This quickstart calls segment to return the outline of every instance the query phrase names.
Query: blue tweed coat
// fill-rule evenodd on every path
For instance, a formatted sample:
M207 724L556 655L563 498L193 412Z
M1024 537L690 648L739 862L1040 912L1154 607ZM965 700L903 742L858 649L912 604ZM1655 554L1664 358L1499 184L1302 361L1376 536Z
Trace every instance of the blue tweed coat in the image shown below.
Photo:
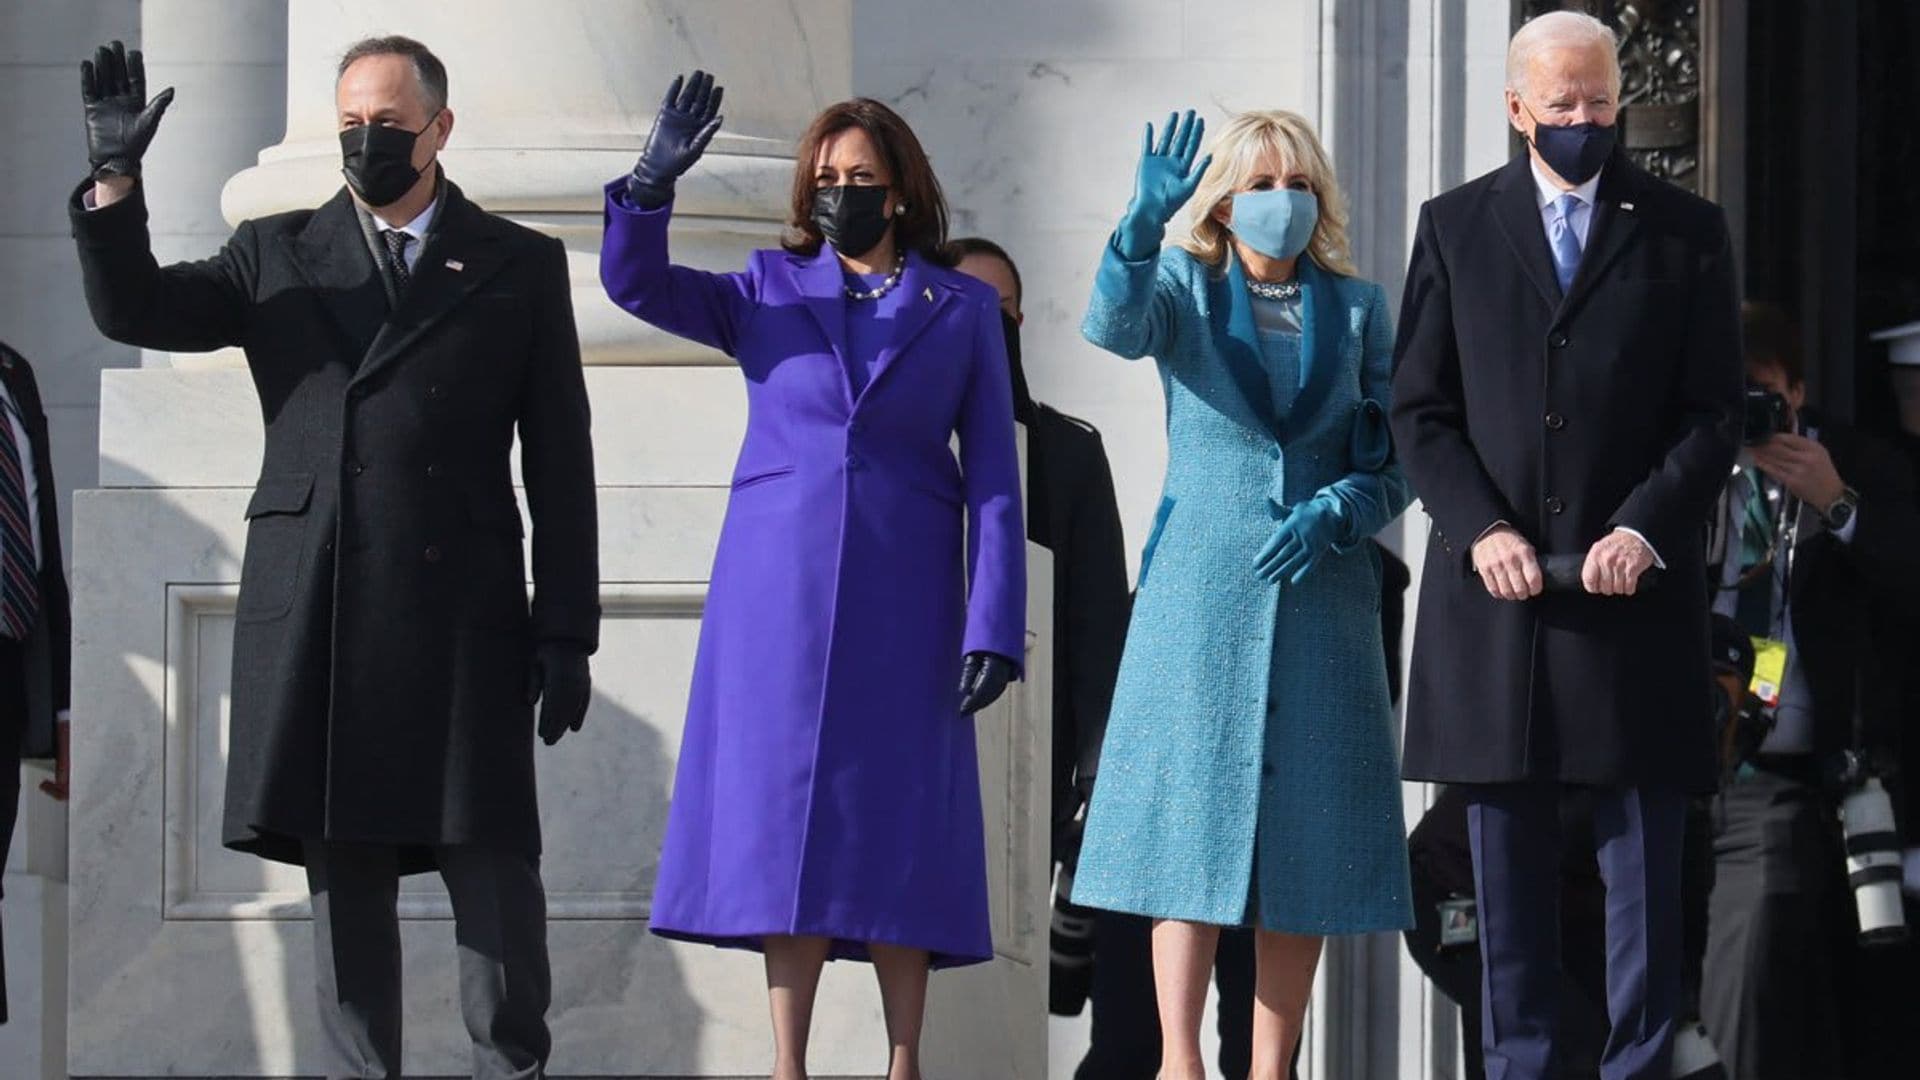
M1404 927L1412 923L1406 845L1379 616L1381 569L1368 538L1405 509L1411 494L1389 451L1383 413L1389 402L1392 333L1382 288L1300 262L1304 322L1298 387L1274 388L1264 368L1244 276L1233 259L1221 273L1174 247L1145 262L1127 262L1109 244L1082 331L1089 341L1126 358L1156 357L1166 397L1169 459L1163 494L1142 560L1139 588L1073 891L1081 904L1157 917L1312 934L1344 934ZM1354 526L1350 537L1300 585L1274 586L1258 579L1253 564L1281 512L1326 490L1343 500Z

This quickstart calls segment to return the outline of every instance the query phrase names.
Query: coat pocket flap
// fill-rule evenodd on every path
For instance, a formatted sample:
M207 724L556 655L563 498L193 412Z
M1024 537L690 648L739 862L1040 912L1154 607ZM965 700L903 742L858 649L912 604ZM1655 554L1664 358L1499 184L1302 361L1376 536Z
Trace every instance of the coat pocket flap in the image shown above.
M299 514L305 512L310 502L314 481L313 474L286 474L261 477L245 511L245 517L249 520L273 514Z
M524 525L517 503L510 497L504 500L469 490L465 502L470 521L475 527L518 537L524 536Z

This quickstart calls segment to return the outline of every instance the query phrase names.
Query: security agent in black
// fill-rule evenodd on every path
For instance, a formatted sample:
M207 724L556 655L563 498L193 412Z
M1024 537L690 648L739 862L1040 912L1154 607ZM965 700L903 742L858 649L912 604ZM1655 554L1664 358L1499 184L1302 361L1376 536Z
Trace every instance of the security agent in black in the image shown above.
M1898 757L1901 670L1913 661L1892 647L1920 597L1920 514L1908 465L1893 450L1809 408L1794 332L1780 311L1750 303L1742 314L1749 386L1784 405L1748 411L1756 416L1784 413L1786 431L1772 421L1751 433L1710 525L1709 561L1715 611L1735 619L1756 641L1755 691L1772 723L1754 753L1735 766L1718 802L1714 843L1716 873L1703 990L1703 1015L1734 1077L1760 1079L1844 1075L1848 966L1857 946L1838 810L1841 774Z

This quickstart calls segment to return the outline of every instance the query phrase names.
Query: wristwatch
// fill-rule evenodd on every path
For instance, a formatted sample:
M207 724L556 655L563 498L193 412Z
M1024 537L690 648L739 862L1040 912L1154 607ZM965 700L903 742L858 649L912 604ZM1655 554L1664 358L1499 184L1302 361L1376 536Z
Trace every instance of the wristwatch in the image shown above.
M1853 519L1857 511L1860 498L1859 493L1850 487L1845 487L1841 497L1823 511L1822 518L1829 531L1838 532L1844 529Z

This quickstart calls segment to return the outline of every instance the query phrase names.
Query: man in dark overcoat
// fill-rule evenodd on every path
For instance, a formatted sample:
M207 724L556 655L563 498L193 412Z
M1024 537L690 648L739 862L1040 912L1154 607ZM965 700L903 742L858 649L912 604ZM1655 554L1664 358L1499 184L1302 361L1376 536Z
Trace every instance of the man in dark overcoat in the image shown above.
M1508 55L1507 111L1530 150L1500 169L1429 201L1419 218L1398 335L1392 423L1403 465L1432 518L1414 643L1404 761L1407 778L1472 785L1467 808L1483 938L1487 1073L1515 1080L1555 1075L1559 944L1553 902L1562 841L1557 808L1562 784L1592 787L1595 852L1605 886L1612 1031L1601 1070L1608 1079L1665 1077L1681 991L1681 854L1687 796L1714 785L1703 526L1734 458L1742 384L1735 267L1721 210L1636 168L1616 146L1620 75L1612 31L1587 15L1563 11L1539 17L1516 33ZM1576 589L1544 593L1546 557L1573 557L1580 569Z
M549 744L581 724L590 694L587 659L598 637L596 506L587 403L562 244L480 210L446 179L436 157L453 127L444 66L414 40L383 37L355 44L340 62L336 93L346 187L321 207L245 221L212 259L160 268L152 257L138 165L173 91L148 99L139 54L104 48L82 70L92 176L74 192L71 215L91 311L102 333L121 342L170 351L243 348L265 414L265 456L252 500L236 615L224 842L230 847L305 866L314 900L321 1019L330 1077L398 1076L401 1028L397 876L437 867L450 891L457 926L463 1004L478 1077L540 1077L551 1045L545 1019L550 993L532 743L534 702L545 691L538 731ZM531 609L509 453L517 432L533 532Z

